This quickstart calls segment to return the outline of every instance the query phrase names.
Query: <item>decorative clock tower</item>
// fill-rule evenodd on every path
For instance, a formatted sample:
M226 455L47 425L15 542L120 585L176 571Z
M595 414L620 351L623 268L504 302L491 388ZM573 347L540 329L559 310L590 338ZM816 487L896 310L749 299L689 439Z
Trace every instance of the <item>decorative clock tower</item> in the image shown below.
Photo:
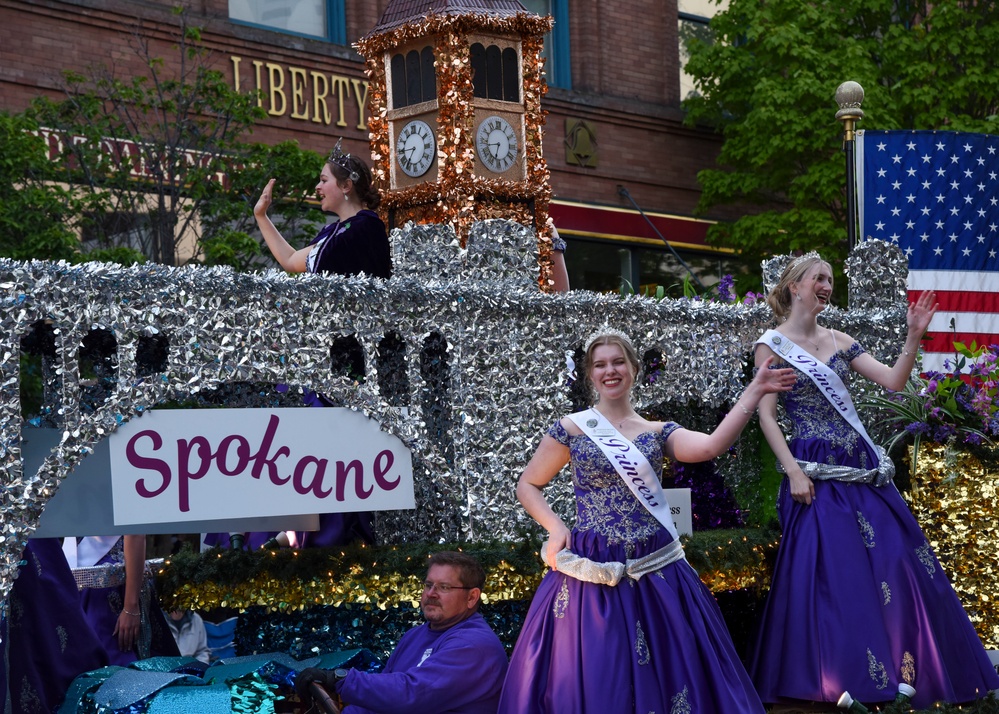
M451 223L464 246L472 221L504 217L534 227L538 235L542 286L547 285L550 272L549 173L542 155L542 97L547 90L542 71L543 35L552 28L552 19L528 12L517 0L391 0L376 28L355 45L367 62L370 110L369 126L375 172L383 189L383 201L390 228L411 220L424 223Z

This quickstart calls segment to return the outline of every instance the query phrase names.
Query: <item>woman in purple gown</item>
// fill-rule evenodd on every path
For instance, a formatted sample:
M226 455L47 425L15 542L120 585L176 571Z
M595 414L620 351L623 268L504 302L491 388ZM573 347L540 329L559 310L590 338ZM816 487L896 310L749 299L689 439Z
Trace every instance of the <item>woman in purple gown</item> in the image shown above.
M659 482L664 457L691 462L710 460L729 448L750 419L762 395L790 387L793 370L762 370L712 434L689 431L672 422L648 422L635 412L629 395L641 366L634 348L625 334L604 329L585 344L587 377L600 398L595 408L563 418L550 428L517 484L517 496L529 514L550 533L542 555L551 568L539 586L512 655L499 709L502 714L589 713L761 714L764 710L738 657L715 600L685 560ZM570 461L577 502L577 523L571 531L547 504L541 489Z
M939 700L960 704L984 696L999 683L982 645L920 529L891 480L894 469L883 450L871 443L852 406L845 383L851 369L890 390L902 389L911 373L920 341L936 309L934 292L925 293L908 308L908 330L901 356L891 368L877 361L848 335L818 325L816 317L828 306L832 290L832 270L815 252L791 261L767 299L781 324L758 341L757 364L762 370L777 354L800 371L794 389L783 397L793 432L787 442L777 421L777 395L764 396L759 409L761 427L785 475L777 498L783 536L750 670L764 703L836 702L845 691L863 703L894 700L900 683L915 687L914 707L924 708Z
M380 203L381 197L374 185L370 169L361 158L341 152L339 140L322 168L316 190L322 212L336 214L338 220L324 227L308 247L297 249L290 245L266 214L273 200L274 178L268 182L254 209L255 219L271 253L283 268L289 272L330 273L345 275L363 274L386 279L391 277L390 248L385 225L374 211ZM359 540L373 544L372 514L368 512L320 514L320 529L315 532L298 532L290 531L265 535L266 546L325 547L344 544ZM317 407L332 406L323 396L311 390L305 390L304 403ZM251 548L261 534L250 533L246 539Z
M105 649L112 665L127 666L139 659L160 656L179 656L178 649L160 608L151 577L145 572L145 535L140 535L88 537L78 541L74 574L80 589L80 601L89 622Z
M108 656L86 618L82 609L76 582L65 559L59 539L31 539L23 551L21 568L9 594L7 615L0 626L0 647L3 651L3 668L0 672L0 711L4 714L53 714L63 701L68 687L79 674L108 665Z
M338 220L325 226L308 247L297 249L290 245L266 214L273 200L274 178L268 182L254 208L255 219L269 249L282 268L290 272L333 273L344 275L364 274L387 279L391 276L390 248L385 225L374 211L380 203L380 195L373 185L371 170L361 159L341 152L339 140L323 167L316 188L322 212L336 214Z

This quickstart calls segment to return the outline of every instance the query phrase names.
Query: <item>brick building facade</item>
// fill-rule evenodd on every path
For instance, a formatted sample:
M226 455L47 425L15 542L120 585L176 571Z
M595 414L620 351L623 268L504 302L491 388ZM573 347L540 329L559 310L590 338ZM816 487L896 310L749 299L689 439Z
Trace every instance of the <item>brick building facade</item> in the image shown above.
M573 287L616 290L622 277L634 284L674 284L686 272L649 225L653 224L707 284L715 281L732 256L703 244L709 221L691 217L699 197L696 172L713 164L719 145L717 136L682 125L680 25L700 18L683 10L700 0L606 0L544 0L524 3L527 8L554 16L555 28L547 39L549 90L542 104L548 114L543 143L553 191L552 218L570 245L567 257ZM365 63L350 45L377 25L388 0L191 0L187 3L189 22L203 28L203 43L214 51L216 66L240 89L262 89L267 118L257 125L253 140L272 143L294 138L305 148L325 153L340 135L348 151L367 154ZM171 57L171 33L177 26L172 0L0 0L0 110L21 111L39 93L59 97L59 74L68 68L83 71L91 63L119 63L123 75L135 57L128 44L134 33L150 39L160 56Z

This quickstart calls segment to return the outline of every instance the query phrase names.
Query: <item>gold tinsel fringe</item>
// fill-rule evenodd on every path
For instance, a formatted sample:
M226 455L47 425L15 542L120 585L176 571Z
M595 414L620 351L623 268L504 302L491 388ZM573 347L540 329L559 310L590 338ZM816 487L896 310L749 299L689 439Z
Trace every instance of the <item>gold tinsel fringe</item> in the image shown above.
M999 459L985 457L985 461L956 447L922 443L918 458L918 471L913 477L913 488L909 499L912 510L986 648L999 649L999 509Z

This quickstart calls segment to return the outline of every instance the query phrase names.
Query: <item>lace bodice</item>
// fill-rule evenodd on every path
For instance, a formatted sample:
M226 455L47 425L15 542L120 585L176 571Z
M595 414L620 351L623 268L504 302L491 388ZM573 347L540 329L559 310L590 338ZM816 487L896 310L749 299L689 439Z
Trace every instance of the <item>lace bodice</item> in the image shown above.
M576 531L592 530L605 537L609 543L632 542L646 538L665 529L635 497L596 444L584 435L570 436L559 421L547 433L570 449L572 474L577 506ZM660 432L648 431L636 436L634 443L650 462L661 480L664 453L663 448L668 436L681 426L669 421Z
M862 441L858 433L846 423L809 377L799 371L793 390L781 395L792 428L791 441L822 441L827 443L831 453L858 454L858 446ZM848 388L851 373L850 362L866 351L855 341L848 349L835 352L826 364L831 369L839 376ZM861 448L860 453L867 449Z

